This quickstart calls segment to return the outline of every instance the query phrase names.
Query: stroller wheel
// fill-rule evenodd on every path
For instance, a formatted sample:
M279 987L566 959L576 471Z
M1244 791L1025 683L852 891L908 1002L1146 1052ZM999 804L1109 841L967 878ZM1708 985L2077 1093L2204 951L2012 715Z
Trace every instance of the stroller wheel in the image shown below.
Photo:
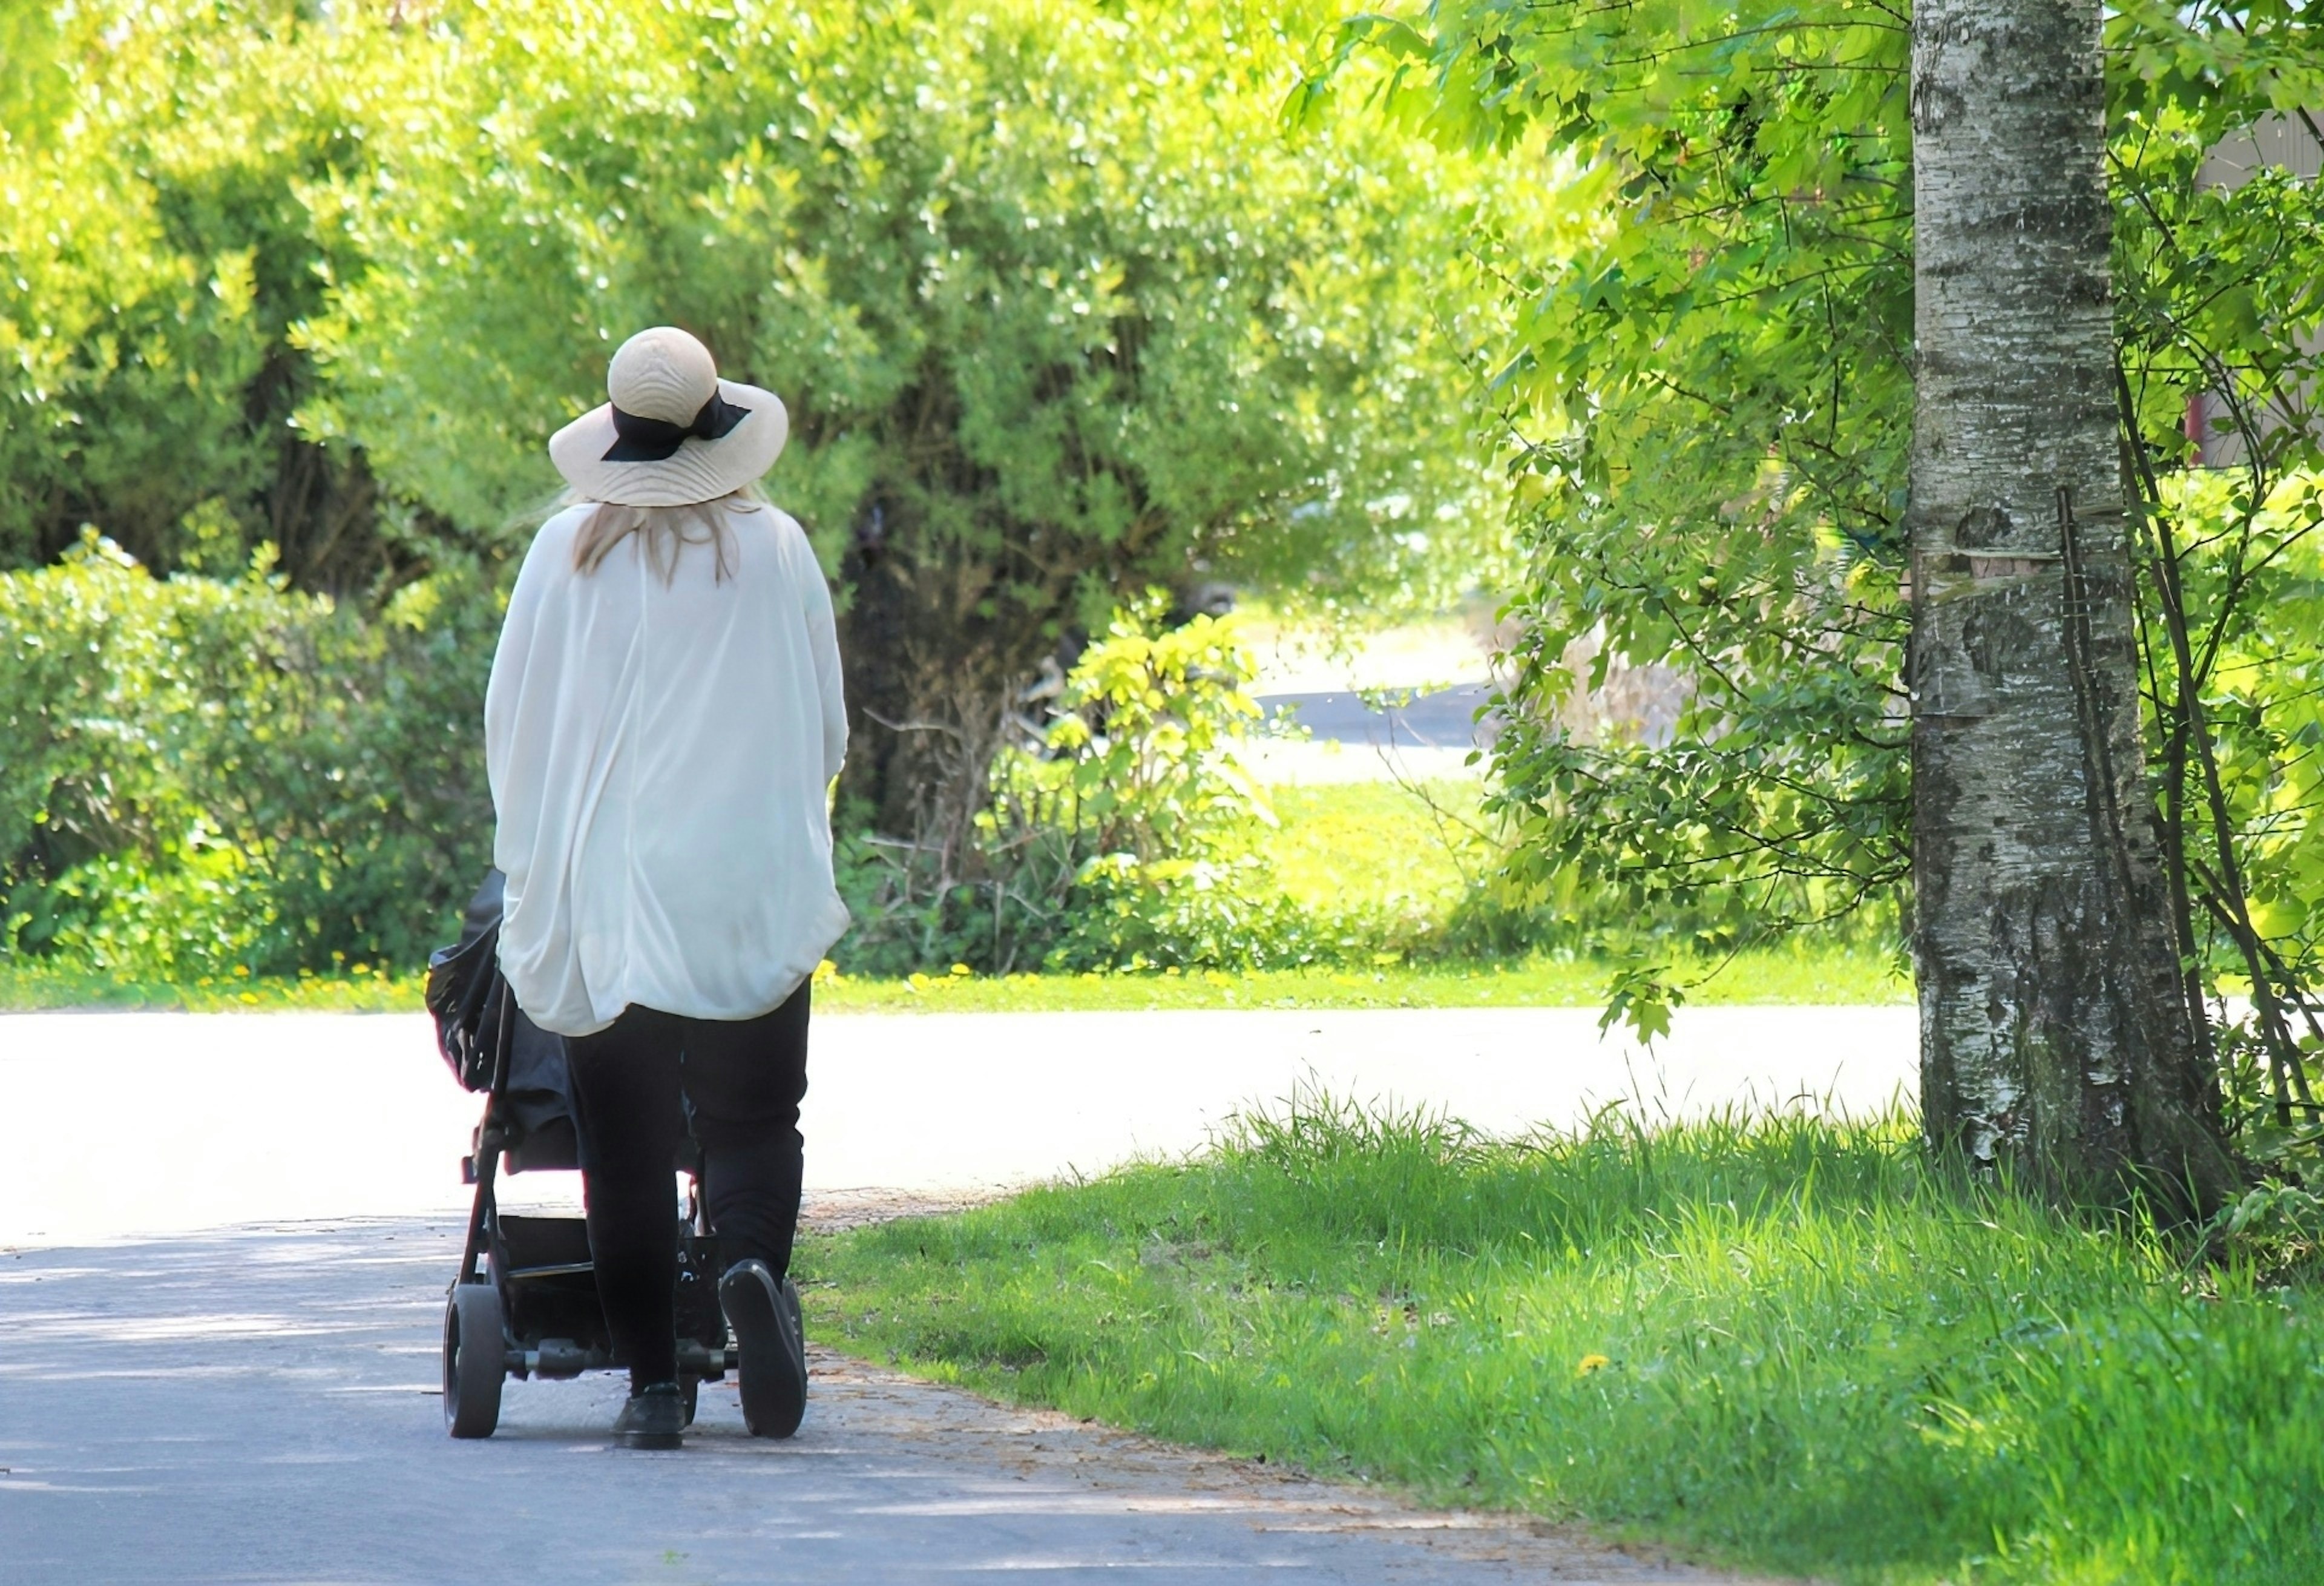
M490 1283L459 1283L453 1286L447 1305L443 1353L443 1407L449 1435L467 1439L489 1437L496 1428L505 1370L505 1349L502 1307L496 1286Z
M700 1379L689 1376L681 1377L680 1388L683 1414L683 1425L691 1427L696 1419L700 1387Z

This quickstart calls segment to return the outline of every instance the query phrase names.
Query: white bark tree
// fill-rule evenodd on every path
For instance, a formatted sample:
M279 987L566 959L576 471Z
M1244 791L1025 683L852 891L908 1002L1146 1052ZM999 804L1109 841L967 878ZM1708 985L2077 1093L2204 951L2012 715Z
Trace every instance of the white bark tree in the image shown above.
M1915 924L1925 1124L1932 1142L2069 1194L2113 1198L2137 1184L2196 1211L2218 1203L2234 1180L2220 1133L2218 1085L2187 1003L2156 850L2140 745L2132 581L2116 395L2099 0L1920 0L1913 11L1912 100L1915 199L1915 403L1911 475Z

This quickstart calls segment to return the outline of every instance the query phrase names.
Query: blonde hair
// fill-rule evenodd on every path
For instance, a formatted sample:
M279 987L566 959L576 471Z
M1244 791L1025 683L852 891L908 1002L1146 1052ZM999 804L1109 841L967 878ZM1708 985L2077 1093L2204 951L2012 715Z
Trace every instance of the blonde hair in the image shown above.
M615 547L634 534L640 536L641 553L666 585L674 581L678 562L687 545L706 543L713 547L715 558L715 581L723 583L731 574L729 558L734 546L728 514L755 511L768 502L755 485L747 485L727 494L704 502L673 506L642 506L597 502L575 533L574 567L582 575L593 574ZM576 496L566 504L584 504L584 499Z

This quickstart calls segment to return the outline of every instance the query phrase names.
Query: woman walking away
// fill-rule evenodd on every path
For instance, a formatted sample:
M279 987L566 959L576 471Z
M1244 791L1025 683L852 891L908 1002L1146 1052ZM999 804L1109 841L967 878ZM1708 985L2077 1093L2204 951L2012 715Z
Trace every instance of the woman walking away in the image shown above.
M796 1291L787 1277L802 1184L800 1117L812 970L849 922L834 886L826 797L847 742L829 589L801 528L754 491L787 439L787 412L772 392L718 379L710 352L685 331L661 327L633 336L611 360L609 402L558 431L549 446L572 499L534 538L512 593L485 700L487 760L497 823L493 861L507 877L499 960L521 1007L538 1025L567 1037L590 1247L610 1335L631 1370L631 1395L614 1426L619 1442L641 1449L678 1447L684 1419L676 1362L676 1161L689 1120L703 1157L702 1189L724 1268L718 1292L737 1345L743 1415L756 1435L788 1437L802 1417L807 1382Z

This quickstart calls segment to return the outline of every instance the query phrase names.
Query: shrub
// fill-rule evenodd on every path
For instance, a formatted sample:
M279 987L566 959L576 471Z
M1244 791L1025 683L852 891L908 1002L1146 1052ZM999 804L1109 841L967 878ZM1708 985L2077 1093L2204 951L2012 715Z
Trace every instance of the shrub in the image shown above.
M286 586L263 557L240 579L159 578L93 534L59 566L0 579L0 951L72 955L100 970L161 978L327 968L336 957L418 963L486 864L492 827L478 725L499 604L475 569L451 567L399 591L374 619Z
M954 958L1000 973L1037 965L1055 970L1164 966L1266 966L1325 956L1329 933L1277 886L1262 842L1277 821L1242 753L1260 710L1246 690L1255 669L1232 620L1201 615L1175 629L1163 625L1167 599L1157 592L1117 615L1055 693L1050 718L994 762L991 805L977 819L974 849L962 855L858 834L842 845L857 927L843 948L852 968L897 969Z

